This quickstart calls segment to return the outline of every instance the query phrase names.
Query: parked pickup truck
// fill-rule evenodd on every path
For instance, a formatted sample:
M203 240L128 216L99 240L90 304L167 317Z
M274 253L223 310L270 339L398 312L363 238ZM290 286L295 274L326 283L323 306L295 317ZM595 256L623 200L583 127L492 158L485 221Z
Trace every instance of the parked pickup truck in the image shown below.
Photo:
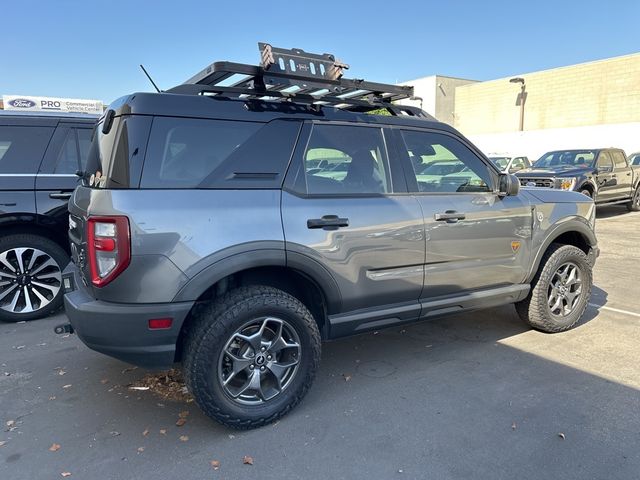
M523 187L538 187L577 191L592 198L597 205L610 204L625 204L630 211L640 211L640 166L630 165L623 150L615 148L600 149L561 150L548 152L535 162L531 168L522 170L516 173Z

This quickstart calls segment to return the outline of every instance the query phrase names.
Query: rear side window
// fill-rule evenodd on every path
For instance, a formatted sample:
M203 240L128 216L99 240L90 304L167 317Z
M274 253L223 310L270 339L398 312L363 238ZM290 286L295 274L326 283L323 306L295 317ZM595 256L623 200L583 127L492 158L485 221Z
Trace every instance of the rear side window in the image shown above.
M300 125L298 121L275 120L266 124L253 122L155 117L153 123L141 183L141 188L276 188L280 187L296 141Z
M624 155L621 151L612 151L611 154L612 157L615 165L615 168L627 168L627 164L626 159Z
M48 144L54 129L50 127L10 126L0 126L0 174L34 174L37 172L45 150Z
M144 156L151 124L151 117L133 116L115 117L113 124L107 134L102 133L102 122L94 129L85 172L85 178L89 186L97 188L137 188L140 178ZM82 150L82 142L86 140L86 136L80 132L79 141Z

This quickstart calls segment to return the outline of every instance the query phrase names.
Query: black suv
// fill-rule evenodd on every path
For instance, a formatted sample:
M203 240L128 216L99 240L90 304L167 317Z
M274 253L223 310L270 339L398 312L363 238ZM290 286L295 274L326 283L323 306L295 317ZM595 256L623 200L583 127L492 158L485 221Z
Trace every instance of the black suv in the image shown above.
M15 321L34 319L51 313L62 305L61 273L69 258L67 202L78 182L77 172L84 169L91 140L92 129L97 117L87 115L8 112L0 112L0 320Z

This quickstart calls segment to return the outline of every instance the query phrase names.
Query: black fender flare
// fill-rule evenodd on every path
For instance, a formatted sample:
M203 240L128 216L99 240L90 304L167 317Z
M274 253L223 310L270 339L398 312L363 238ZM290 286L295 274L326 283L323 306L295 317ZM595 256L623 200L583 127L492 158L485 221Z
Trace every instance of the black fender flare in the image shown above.
M586 186L587 186L591 188L593 192L594 198L597 196L598 192L598 188L596 184L593 180L592 178L588 178L584 180L579 184L580 186L575 190L579 192Z
M282 248L262 248L243 251L237 251L212 263L191 278L178 292L172 302L195 301L210 287L224 278L235 273L259 267L286 267L307 277L319 287L325 297L328 312L338 312L342 302L339 288L336 281L327 269L319 262L305 255L293 252L287 252Z
M531 269L527 277L527 282L531 282L538 271L543 256L548 248L560 235L571 232L575 232L583 237L588 245L592 248L597 246L597 239L594 232L590 226L585 222L575 219L556 226L550 231L548 233L545 240L536 253L532 263Z

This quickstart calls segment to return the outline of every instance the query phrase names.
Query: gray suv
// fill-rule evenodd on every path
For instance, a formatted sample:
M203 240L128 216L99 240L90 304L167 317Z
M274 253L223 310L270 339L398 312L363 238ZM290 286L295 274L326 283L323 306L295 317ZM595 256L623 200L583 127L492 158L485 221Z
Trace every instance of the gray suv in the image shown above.
M69 204L73 263L64 272L65 308L71 324L58 327L60 331L75 331L88 347L125 361L158 369L181 361L189 390L206 414L227 426L244 429L265 425L290 411L308 391L320 363L321 341L396 325L506 304L515 304L519 315L535 329L555 333L572 327L582 316L591 293L593 265L598 251L594 228L594 201L576 192L519 189L517 178L502 173L459 132L412 107L395 106L391 101L412 95L412 88L335 78L339 88L323 95L288 91L284 80L273 88L274 68L225 63L214 64L187 83L163 93L134 93L111 104L95 130L85 185L77 188ZM450 161L453 173L421 175L428 163ZM232 86L218 84L239 72L248 78Z

